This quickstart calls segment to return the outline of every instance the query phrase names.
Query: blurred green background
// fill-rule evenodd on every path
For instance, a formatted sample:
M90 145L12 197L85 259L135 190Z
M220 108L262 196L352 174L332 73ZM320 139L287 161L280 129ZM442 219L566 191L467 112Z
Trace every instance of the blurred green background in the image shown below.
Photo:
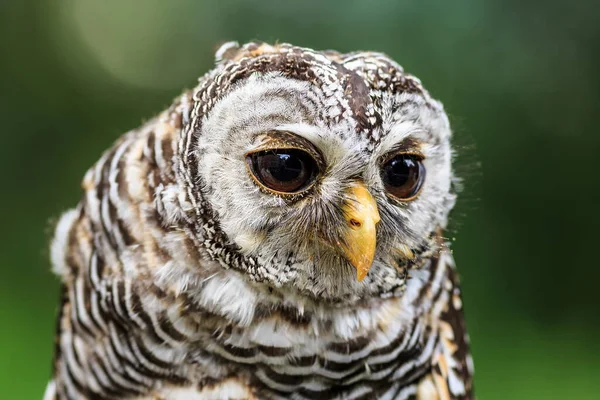
M466 186L453 217L454 252L461 275L476 368L476 386L479 399L600 399L599 283L600 265L598 256L600 184L600 134L597 121L600 111L600 8L595 1L390 0L382 1L337 0L267 1L61 0L0 0L0 169L2 176L0 235L0 399L39 399L50 373L59 282L49 271L48 250L51 221L79 200L79 182L85 171L118 136L161 110L184 88L194 87L197 78L211 67L216 44L229 39L243 42L253 39L287 42L319 49L332 48L342 51L370 49L386 52L421 79L433 95L444 102L453 122L459 156L457 167Z

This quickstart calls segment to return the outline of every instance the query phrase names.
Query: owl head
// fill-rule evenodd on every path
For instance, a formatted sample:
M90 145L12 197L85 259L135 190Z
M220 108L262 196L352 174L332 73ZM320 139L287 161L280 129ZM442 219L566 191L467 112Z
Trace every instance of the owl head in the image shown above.
M310 297L333 301L349 301L392 294L404 287L410 267L425 261L439 245L438 231L444 228L454 201L449 122L441 104L431 98L418 79L405 73L400 66L384 54L371 52L340 53L328 51L320 52L285 44L250 43L240 47L235 43L227 43L217 51L217 67L202 78L194 93L192 109L180 137L178 174L192 205L194 231L209 258L228 269L235 269L250 281L271 287L292 289Z

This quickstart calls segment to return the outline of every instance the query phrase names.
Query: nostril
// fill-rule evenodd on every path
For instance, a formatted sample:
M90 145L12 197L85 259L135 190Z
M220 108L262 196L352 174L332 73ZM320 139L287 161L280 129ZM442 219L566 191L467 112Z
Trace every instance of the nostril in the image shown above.
M361 222L353 218L351 218L349 222L350 222L350 225L357 228L361 227Z

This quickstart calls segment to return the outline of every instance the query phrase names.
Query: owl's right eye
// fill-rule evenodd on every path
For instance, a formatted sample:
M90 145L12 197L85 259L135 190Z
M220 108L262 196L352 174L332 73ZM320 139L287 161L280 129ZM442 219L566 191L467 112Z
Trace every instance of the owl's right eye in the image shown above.
M247 155L247 161L253 176L258 183L273 192L289 194L297 193L305 189L312 183L318 172L317 164L313 157L305 151L297 149L270 149L272 150L261 151L253 153Z

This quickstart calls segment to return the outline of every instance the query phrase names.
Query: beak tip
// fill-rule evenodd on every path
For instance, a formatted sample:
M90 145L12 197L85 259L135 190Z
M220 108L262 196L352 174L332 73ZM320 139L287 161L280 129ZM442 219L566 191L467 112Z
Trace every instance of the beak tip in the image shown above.
M373 258L371 257L365 257L359 262L353 265L356 269L357 277L357 281L360 282L364 280L371 268L373 262Z
M357 273L357 280L358 282L362 282L366 276L368 272L369 271L362 271L358 270Z

